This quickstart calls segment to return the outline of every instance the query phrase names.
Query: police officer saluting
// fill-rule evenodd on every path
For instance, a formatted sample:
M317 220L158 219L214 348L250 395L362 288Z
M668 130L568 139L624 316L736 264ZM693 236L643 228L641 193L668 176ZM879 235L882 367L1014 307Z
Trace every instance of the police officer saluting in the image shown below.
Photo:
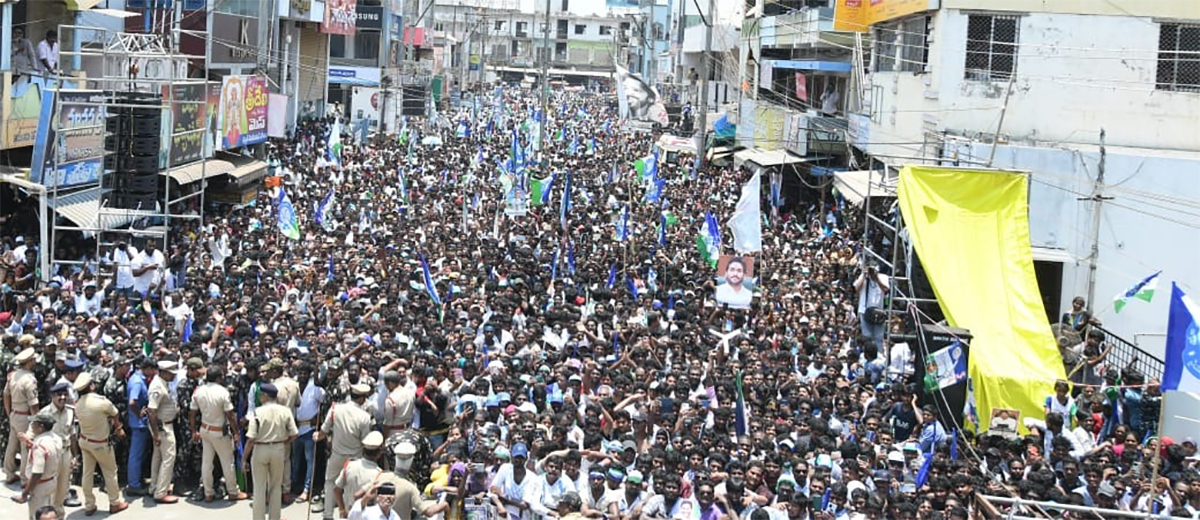
M124 439L126 435L121 423L119 412L115 405L102 395L97 394L90 374L84 373L75 380L74 387L79 396L76 406L76 413L79 426L79 445L82 458L82 489L84 497L85 516L92 516L97 510L93 489L95 465L99 465L104 479L105 489L108 496L110 514L115 514L128 508L129 504L122 499L120 487L118 483L118 470L113 448L109 443L109 438L112 433L119 439Z
M269 519L279 520L281 516L284 464L284 447L296 438L298 431L291 411L277 403L278 389L272 383L265 383L260 386L264 404L256 408L254 416L248 418L247 441L245 448L246 459L253 461L252 472L254 497L253 502L253 520L265 520L269 508ZM243 460L243 471L250 470L249 464Z

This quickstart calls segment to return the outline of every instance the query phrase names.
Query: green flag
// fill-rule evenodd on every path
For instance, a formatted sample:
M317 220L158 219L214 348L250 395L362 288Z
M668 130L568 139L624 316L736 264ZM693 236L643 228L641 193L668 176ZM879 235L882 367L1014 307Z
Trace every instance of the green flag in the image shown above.
M531 204L535 206L540 206L544 204L545 192L550 188L553 178L540 179L532 179L530 183L531 187L530 191L531 195Z
M646 170L646 161L644 157L633 162L634 167L637 172L638 176L638 180L641 181L645 178Z

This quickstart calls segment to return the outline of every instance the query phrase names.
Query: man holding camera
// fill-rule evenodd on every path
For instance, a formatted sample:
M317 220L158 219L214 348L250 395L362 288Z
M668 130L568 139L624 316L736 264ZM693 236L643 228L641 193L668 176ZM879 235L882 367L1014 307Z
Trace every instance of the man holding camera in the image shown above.
M883 349L882 341L886 330L887 314L883 308L885 296L890 289L890 278L886 275L879 273L876 264L869 262L855 281L854 286L858 299L857 313L859 317L861 334L871 338L878 348Z

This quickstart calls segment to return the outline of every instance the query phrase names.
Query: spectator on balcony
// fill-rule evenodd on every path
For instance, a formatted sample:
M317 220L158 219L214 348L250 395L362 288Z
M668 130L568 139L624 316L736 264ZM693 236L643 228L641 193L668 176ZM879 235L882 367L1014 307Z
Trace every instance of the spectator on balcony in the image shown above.
M52 30L47 31L45 39L38 44L37 51L37 57L40 70L47 75L55 74L59 66L59 46L56 32Z
M19 27L13 28L11 55L12 67L14 74L14 79L22 73L28 73L37 70L36 54L32 42L25 35L24 29Z
M1090 325L1100 325L1100 321L1093 316L1086 309L1086 301L1081 296L1076 296L1072 301L1072 309L1068 312L1063 314L1060 320L1061 323L1069 326L1077 332L1082 333Z

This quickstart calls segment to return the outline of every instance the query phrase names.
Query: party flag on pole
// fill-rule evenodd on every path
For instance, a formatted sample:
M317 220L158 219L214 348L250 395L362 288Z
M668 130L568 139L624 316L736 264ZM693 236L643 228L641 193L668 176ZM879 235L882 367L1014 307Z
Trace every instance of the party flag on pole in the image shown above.
M1115 297L1113 303L1115 312L1118 313L1123 309L1130 298L1140 299L1146 302L1151 302L1156 288L1161 270L1142 280L1123 293Z

